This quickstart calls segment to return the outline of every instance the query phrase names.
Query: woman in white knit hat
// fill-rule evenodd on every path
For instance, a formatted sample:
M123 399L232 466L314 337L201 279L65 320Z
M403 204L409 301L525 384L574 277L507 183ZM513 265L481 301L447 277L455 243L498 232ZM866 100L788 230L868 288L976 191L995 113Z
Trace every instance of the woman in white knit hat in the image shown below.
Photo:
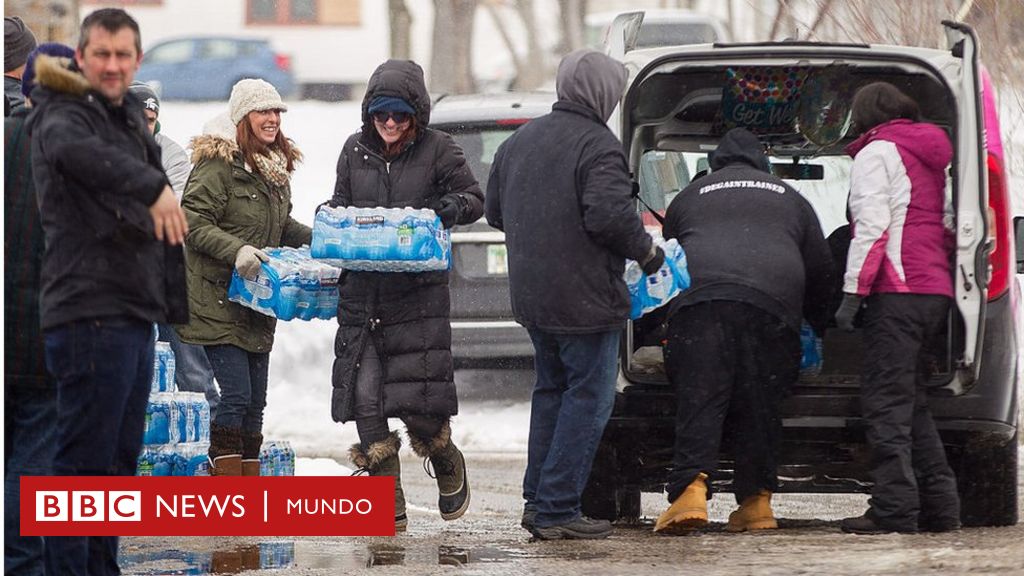
M177 327L181 341L204 346L221 391L221 400L211 426L209 457L215 475L258 475L263 413L266 403L269 360L277 320L227 300L227 291L233 268L247 278L254 278L268 257L260 248L284 246L297 247L310 242L312 229L292 219L290 178L302 154L281 132L281 117L287 106L272 85L260 79L244 79L235 84L230 97L228 118L204 126L204 134L192 140L192 170L182 202L191 230L186 240L188 282L191 318L187 325Z

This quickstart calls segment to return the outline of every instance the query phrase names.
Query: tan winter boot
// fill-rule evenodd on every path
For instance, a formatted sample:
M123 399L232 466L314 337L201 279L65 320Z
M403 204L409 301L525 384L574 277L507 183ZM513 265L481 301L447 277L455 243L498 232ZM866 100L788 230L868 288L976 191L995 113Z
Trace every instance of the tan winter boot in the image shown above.
M208 453L208 457L210 464L210 476L242 476L242 433L240 429L233 428L212 424L210 434L210 447Z
M255 433L243 432L242 439L243 442L241 468L243 476L260 476L260 469L261 471L259 456L263 441L263 435L260 433Z
M439 510L443 520L454 520L459 518L467 511L470 500L470 492L464 456L451 440L450 424L446 421L438 433L433 439L424 440L409 434L410 444L416 454L424 458L424 466L428 474L436 478L439 491ZM431 474L426 464L428 459L435 473Z
M730 532L740 532L752 530L776 529L778 526L770 504L772 493L763 489L758 493L743 500L739 508L730 514L726 530Z
M654 530L655 532L671 534L685 533L704 526L708 524L707 507L707 475L700 472L689 485L671 505L657 520Z
M350 460L357 468L353 475L367 473L371 476L391 476L395 478L395 526L396 532L404 532L407 528L406 504L401 483L401 468L398 452L402 442L397 432L392 432L387 439L371 444L368 449L364 452L360 443L353 444L349 451Z

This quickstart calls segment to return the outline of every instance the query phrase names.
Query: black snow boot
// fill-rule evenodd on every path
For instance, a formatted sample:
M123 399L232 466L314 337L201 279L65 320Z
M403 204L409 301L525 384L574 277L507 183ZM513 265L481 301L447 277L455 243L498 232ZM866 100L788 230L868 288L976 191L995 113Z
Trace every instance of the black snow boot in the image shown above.
M467 510L470 500L470 492L465 461L462 453L451 440L450 424L445 422L435 438L425 440L409 434L410 444L416 454L424 458L424 466L428 474L436 478L439 491L438 505L443 520L454 520L460 518ZM431 474L427 464L428 460L435 473Z
M367 474L371 476L391 476L395 478L395 528L397 533L407 530L407 522L406 507L403 490L401 484L401 468L398 453L401 443L398 433L393 431L386 439L373 443L364 451L360 443L353 444L348 452L352 463L358 468L352 475Z

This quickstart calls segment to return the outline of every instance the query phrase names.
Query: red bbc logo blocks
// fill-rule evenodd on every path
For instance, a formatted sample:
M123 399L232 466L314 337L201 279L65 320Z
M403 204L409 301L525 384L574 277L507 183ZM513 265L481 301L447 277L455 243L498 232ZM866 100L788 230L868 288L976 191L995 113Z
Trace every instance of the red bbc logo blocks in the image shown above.
M141 521L141 491L109 491L89 490L87 491L36 491L35 496L36 503L34 519L38 522L65 522L69 521L80 522L137 522Z

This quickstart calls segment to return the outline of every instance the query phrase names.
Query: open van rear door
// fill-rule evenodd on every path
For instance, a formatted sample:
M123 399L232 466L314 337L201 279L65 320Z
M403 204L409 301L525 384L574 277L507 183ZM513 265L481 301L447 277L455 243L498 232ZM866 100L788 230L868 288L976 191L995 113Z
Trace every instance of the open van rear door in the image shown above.
M615 59L623 61L626 53L635 49L644 15L643 11L620 13L614 20L608 29L604 44L606 54ZM621 114L622 102L621 97L607 123L614 134L621 139ZM635 75L636 70L627 70L629 76Z
M987 289L990 272L988 256L991 246L987 225L988 190L984 127L977 37L970 27L959 22L943 21L948 48L962 60L959 86L955 88L959 104L957 140L954 144L957 160L955 181L958 189L954 191L956 218L956 250L955 289L956 303L964 322L964 347L962 364L958 367L960 374L951 384L954 393L959 393L977 378L980 369Z

